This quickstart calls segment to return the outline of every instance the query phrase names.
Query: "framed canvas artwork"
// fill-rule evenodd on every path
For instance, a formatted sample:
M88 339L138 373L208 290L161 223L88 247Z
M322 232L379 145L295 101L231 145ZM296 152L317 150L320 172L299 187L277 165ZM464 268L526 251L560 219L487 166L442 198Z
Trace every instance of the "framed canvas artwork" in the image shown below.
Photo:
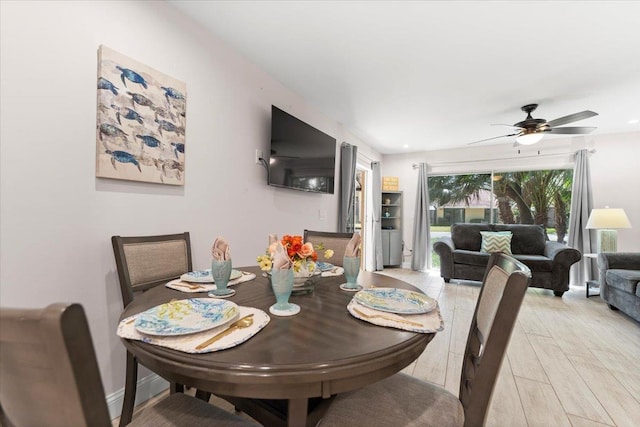
M96 176L100 177L176 185L184 185L185 169L186 84L138 62L104 46L100 46L98 54L96 158Z

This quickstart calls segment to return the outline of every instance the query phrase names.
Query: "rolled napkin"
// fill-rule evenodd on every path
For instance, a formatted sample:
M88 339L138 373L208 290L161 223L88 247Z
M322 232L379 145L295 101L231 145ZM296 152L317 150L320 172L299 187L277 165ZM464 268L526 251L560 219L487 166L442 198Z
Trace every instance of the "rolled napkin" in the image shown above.
M351 239L346 246L344 256L351 257L356 257L360 256L360 246L361 238L360 234L356 232L353 235Z
M230 249L228 243L226 239L222 237L217 237L214 242L211 250L213 259L219 261L223 261L231 259L230 254Z
M278 237L277 234L269 234L269 242L268 251L272 258L273 257L275 253L276 247L279 243Z
M282 243L277 243L273 260L273 264L272 269L278 270L287 269L291 269L292 265L290 258L288 256L287 252L283 247Z

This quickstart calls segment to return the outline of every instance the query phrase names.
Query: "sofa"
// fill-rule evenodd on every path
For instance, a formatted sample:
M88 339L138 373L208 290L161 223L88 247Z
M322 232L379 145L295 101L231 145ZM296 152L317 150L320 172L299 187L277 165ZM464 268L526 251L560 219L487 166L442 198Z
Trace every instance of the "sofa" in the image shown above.
M640 253L621 252L619 253L599 253L597 260L599 271L600 295L603 300L614 310L620 310L634 319L640 322Z
M571 265L581 260L581 253L577 250L558 242L549 241L544 227L538 225L516 224L454 223L451 227L451 236L445 236L433 244L435 252L440 256L440 274L447 283L452 279L457 279L479 281L483 279L490 253L481 251L483 243L483 233L488 232L495 234L509 235L511 240L509 249L514 257L529 267L532 273L530 286L552 290L556 296L561 297L565 291L569 290L569 272Z

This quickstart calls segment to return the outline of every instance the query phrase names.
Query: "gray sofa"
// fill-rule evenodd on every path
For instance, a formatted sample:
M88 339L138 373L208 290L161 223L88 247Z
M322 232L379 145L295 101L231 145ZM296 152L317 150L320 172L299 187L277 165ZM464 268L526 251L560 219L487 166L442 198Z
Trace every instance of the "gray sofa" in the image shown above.
M565 291L569 290L569 274L570 266L581 259L580 252L561 243L549 241L544 228L538 225L510 224L494 224L456 223L451 226L451 236L442 238L433 244L435 252L440 256L440 268L441 276L447 282L454 279L481 281L491 254L480 252L482 241L481 231L508 231L512 232L511 250L514 257L529 267L532 273L532 279L529 286L552 290L556 296L562 296Z
M601 298L606 301L611 309L619 309L640 323L640 253L599 253L597 259L599 271L600 293Z

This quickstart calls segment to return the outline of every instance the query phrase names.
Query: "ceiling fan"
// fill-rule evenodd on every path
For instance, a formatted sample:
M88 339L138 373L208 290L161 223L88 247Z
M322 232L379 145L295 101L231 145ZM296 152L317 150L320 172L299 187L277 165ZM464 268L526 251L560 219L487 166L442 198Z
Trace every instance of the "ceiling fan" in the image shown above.
M592 132L597 127L556 127L559 126L581 120L598 115L597 113L587 110L565 116L549 121L542 119L535 119L530 114L537 109L538 104L529 104L520 108L527 114L526 119L512 125L503 125L513 127L516 132L508 134L472 142L467 145L469 145L507 137L516 137L516 145L531 145L540 141L545 134L586 134Z

